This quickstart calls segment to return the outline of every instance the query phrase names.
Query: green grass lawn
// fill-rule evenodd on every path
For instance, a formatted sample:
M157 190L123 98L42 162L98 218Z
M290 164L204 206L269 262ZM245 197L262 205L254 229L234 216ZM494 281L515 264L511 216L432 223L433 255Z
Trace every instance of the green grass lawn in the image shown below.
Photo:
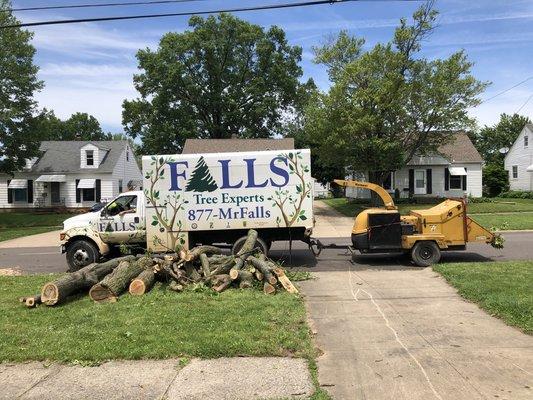
M76 360L92 362L113 359L165 358L178 356L211 358L225 356L279 356L292 355L300 357L312 358L314 353L302 298L282 291L270 297L259 290L228 290L219 295L209 289L198 292L188 291L178 294L159 285L145 296L137 297L123 295L117 303L95 304L86 295L57 307L40 306L34 309L27 309L18 302L18 297L37 293L45 282L55 279L59 275L39 275L35 276L0 277L0 361L50 360L67 362Z
M443 276L450 284L457 288L461 296L476 303L490 314L501 318L508 324L518 327L528 334L533 334L533 261L518 261L514 262L495 262L473 263L439 264L432 267Z
M467 211L477 222L488 228L493 227L504 230L516 230L533 229L533 212L528 212L533 210L533 200L525 199L497 199L496 201L514 202L517 204L487 203L473 203L468 205ZM370 206L368 205L351 202L344 198L334 198L323 200L329 205L343 214L352 217ZM401 214L407 214L410 210L417 209L426 209L435 205L433 204L399 204L398 208Z
M63 213L57 214L53 213L47 214L28 213L0 213L0 241L12 239L19 237L60 229L64 220L71 217L76 214Z

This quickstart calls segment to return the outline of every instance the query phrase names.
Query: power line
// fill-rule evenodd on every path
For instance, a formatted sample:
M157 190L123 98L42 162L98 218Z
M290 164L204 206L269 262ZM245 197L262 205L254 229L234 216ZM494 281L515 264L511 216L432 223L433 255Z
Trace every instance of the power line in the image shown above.
M533 94L531 94L518 110L514 113L517 114L518 114L522 109L531 99L532 97L533 99Z
M37 26L81 23L86 22L99 22L125 20L156 18L178 16L199 15L225 13L229 13L278 9L282 9L330 4L334 4L346 2L361 1L359 0L319 0L317 1L306 1L294 3L271 4L262 6L244 7L203 11L171 13L147 14L123 16L105 17L86 18L59 20L53 20L0 26L0 29Z
M163 4L180 3L204 1L207 0L155 0L151 1L136 1L115 3L77 4L58 5L52 6L45 6L17 8L6 9L0 10L0 12L13 12L28 11L49 10L70 9L87 8L110 7L118 7L127 6L146 5Z
M506 89L487 99L483 100L480 104L482 104L491 100L521 85L529 80L533 79L533 76L531 76L514 85L507 89Z

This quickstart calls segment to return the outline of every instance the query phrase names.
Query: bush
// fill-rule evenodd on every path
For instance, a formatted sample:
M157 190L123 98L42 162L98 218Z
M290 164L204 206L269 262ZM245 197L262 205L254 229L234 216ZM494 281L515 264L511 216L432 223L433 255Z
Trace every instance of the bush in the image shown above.
M504 198L512 198L529 199L533 199L533 192L531 191L505 191L507 192L503 192L497 197Z
M505 170L501 164L494 164L487 164L483 169L483 180L484 190L485 194L491 197L497 196L501 193L509 190L508 172Z
M468 203L493 203L494 201L494 199L493 198L485 197L473 197L469 196L468 199Z

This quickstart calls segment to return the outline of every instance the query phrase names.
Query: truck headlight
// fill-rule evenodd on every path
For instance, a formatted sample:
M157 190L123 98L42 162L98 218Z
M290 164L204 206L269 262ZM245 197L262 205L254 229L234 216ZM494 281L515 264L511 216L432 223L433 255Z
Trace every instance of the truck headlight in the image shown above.
M64 232L61 232L59 236L60 237L60 241L63 241L65 239L66 235Z

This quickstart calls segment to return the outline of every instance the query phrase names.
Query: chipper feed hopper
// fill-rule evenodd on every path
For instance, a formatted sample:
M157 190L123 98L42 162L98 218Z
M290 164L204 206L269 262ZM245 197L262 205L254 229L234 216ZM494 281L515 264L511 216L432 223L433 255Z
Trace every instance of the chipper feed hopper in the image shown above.
M498 247L501 243L499 236L486 229L466 215L466 203L462 200L448 199L430 209L414 210L410 211L407 215L401 216L390 195L387 191L378 185L366 182L346 180L334 180L341 186L368 189L378 194L383 201L384 207L367 209L358 214L355 219L352 231L352 240L353 248L358 250L362 253L380 253L399 252L410 253L415 264L419 266L428 266L438 262L441 257L441 251L450 250L465 250L467 242L483 242Z

